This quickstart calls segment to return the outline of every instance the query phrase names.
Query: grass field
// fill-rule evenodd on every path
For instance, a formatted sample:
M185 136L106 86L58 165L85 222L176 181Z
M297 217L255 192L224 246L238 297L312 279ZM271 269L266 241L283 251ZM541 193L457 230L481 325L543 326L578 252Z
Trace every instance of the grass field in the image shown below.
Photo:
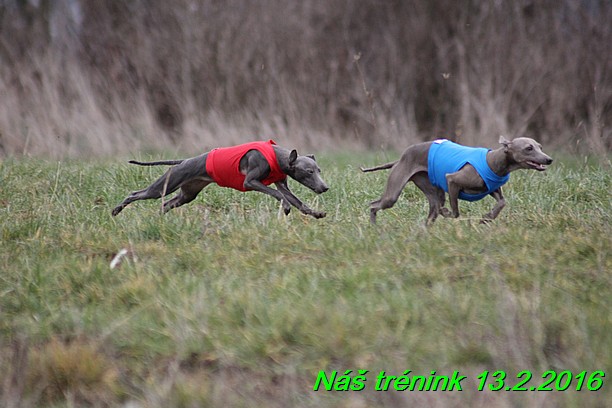
M357 167L397 158L397 154L324 155L319 161L331 190L319 197L290 180L290 187L310 206L328 212L320 221L294 212L280 218L278 205L271 197L210 186L191 204L160 216L160 201L138 201L114 219L109 212L128 192L148 185L163 169L128 166L124 161L88 162L84 161L48 162L31 159L5 159L0 165L0 405L10 407L112 406L141 407L337 407L453 406L462 407L603 407L610 402L612 356L610 167L583 159L559 157L546 173L515 172L505 190L507 206L496 221L485 226L476 222L493 204L493 199L461 204L462 219L439 219L431 228L424 227L428 203L412 184L394 208L380 213L377 227L368 226L368 202L380 196L387 173L361 174ZM464 391L375 391L376 377L381 370L398 376L410 369L413 375L462 373ZM319 372L334 372L368 370L363 391L312 391ZM546 370L570 371L573 379L566 391L505 391L505 386L515 386L523 369L534 374L527 388L542 386ZM589 391L585 381L579 393L577 375L590 376L599 369L606 373L599 391ZM507 373L503 389L494 393L488 387L496 370ZM492 371L484 392L477 391L482 371ZM116 268L110 269L111 260L122 248L128 251ZM550 383L553 389L563 386L565 379Z

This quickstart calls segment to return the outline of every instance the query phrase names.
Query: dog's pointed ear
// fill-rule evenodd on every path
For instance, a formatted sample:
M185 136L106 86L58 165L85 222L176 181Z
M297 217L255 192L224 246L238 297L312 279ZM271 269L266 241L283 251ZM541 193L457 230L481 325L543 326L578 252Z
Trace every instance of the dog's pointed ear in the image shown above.
M502 135L500 135L499 139L499 143L503 145L504 147L504 151L507 152L509 147L512 142L508 140Z
M289 157L289 165L292 166L293 166L298 156L298 154L296 150L295 149L291 151Z
M316 159L314 155L312 154L306 156L312 159L312 160L316 161Z

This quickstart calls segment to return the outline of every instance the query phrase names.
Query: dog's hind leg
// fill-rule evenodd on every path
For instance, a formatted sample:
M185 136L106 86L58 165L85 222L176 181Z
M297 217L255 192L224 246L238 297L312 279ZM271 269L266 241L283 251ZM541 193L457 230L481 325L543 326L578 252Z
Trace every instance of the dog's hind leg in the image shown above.
M178 189L183 180L172 173L175 168L171 168L163 175L148 187L144 189L130 193L123 201L123 202L113 209L112 214L114 216L118 215L125 207L135 201L150 199L157 199L172 193Z
M373 201L370 205L370 222L375 225L377 212L383 209L387 209L393 207L397 201L407 183L411 179L415 172L411 167L411 163L406 160L403 156L402 158L391 170L386 186L385 191L379 200Z
M181 163L171 168L148 187L145 189L131 193L123 202L113 209L112 215L115 216L121 212L126 206L135 201L150 199L158 199L174 192L184 184L189 183L196 180L208 183L214 181L205 173L206 160L208 153L189 159L181 161ZM174 203L188 199L190 195L186 195L183 199L174 201Z
M181 206L190 202L194 200L204 187L211 183L211 181L205 180L195 180L186 183L182 185L179 193L169 201L164 203L163 208L163 212L165 213L174 208Z
M150 198L154 197L147 197L147 189L143 189L138 191L132 192L118 205L112 210L112 216L116 216L127 206L131 203L138 200Z

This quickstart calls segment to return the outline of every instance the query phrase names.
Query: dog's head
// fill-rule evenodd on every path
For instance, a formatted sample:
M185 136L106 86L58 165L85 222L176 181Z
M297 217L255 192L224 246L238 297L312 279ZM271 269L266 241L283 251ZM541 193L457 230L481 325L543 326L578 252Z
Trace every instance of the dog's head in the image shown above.
M531 138L523 137L516 138L511 141L504 138L504 136L500 136L499 143L503 145L505 153L521 168L528 169L533 169L539 171L544 171L548 165L552 163L553 159L542 151L542 147L540 143Z
M321 177L321 171L313 155L303 156L299 156L296 150L292 150L289 157L289 167L290 171L288 174L294 179L318 194L324 193L329 189L326 183Z

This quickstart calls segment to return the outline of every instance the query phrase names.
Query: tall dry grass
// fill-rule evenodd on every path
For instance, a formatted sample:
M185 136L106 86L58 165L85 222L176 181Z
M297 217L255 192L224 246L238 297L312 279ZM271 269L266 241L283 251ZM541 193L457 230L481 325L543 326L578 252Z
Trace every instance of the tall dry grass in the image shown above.
M83 0L5 1L0 4L0 153L55 156L102 155L145 149L171 148L185 150L270 136L303 147L400 147L419 140L445 136L470 144L494 145L498 135L529 135L552 147L583 151L607 151L611 150L612 62L610 55L612 7L607 1L471 2L438 1L310 0L299 2L272 0L260 2L197 0L148 0L87 2Z

